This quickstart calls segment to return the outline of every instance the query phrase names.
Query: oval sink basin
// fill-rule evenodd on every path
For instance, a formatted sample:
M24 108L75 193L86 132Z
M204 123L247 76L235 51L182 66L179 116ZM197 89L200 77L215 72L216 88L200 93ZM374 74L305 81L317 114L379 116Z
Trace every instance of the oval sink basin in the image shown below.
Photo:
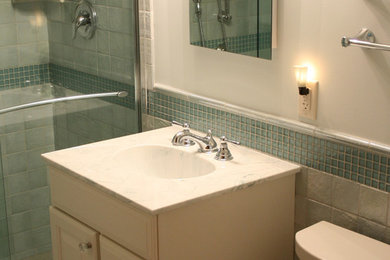
M179 150L172 148L161 146L138 146L120 152L114 156L114 160L123 167L135 169L137 173L163 178L174 179L189 178L202 176L213 172L215 169L214 165L206 160L198 157L192 153Z

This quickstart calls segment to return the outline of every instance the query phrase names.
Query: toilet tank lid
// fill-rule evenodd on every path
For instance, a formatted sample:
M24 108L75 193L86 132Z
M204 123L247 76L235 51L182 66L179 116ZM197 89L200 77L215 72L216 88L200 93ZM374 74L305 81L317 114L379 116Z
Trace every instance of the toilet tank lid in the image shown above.
M390 245L381 242L357 233L343 228L325 221L320 222L300 231L296 233L296 252L299 258L303 260L310 259L330 259L335 260L340 259L369 260L383 259L390 260Z

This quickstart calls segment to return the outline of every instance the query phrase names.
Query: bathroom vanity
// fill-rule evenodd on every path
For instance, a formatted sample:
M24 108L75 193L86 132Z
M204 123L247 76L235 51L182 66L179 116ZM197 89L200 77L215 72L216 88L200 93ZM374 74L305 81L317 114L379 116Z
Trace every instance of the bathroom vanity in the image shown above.
M182 128L174 126L152 131L44 154L48 167L50 178L52 205L50 210L54 259L100 259L104 260L141 259L177 260L204 259L292 259L294 243L294 207L295 175L299 170L299 166L286 162L244 147L229 145L234 158L232 161L218 161L214 159L215 154L198 153L197 147L177 147L171 145L171 138Z

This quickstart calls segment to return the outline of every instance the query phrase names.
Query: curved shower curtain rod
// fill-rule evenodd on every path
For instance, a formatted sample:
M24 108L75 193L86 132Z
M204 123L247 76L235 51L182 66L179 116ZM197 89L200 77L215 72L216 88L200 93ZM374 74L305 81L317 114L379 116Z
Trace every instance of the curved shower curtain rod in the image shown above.
M101 93L93 94L79 95L67 97L58 98L40 101L24 104L11 107L3 109L0 110L0 114L2 114L19 110L49 104L67 101L71 101L87 99L105 97L112 97L116 96L121 98L127 96L128 92L124 91L121 91L117 92L113 92Z

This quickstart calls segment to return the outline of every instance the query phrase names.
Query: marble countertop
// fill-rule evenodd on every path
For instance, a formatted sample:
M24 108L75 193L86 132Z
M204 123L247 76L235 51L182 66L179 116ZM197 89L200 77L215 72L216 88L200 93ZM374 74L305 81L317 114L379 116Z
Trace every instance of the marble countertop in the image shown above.
M186 147L179 147L171 145L171 140L175 133L183 128L176 126L164 128L90 144L47 153L42 155L49 166L58 168L106 193L116 197L126 203L152 214L156 214L179 207L183 205L214 196L243 189L272 180L297 173L301 169L298 165L287 162L246 147L230 144L229 147L234 157L233 161L218 161L214 159L215 153L205 154L197 152L198 146ZM137 173L137 165L126 167L116 161L117 155L122 151L139 145L158 145L180 150L191 153L212 163L216 170L210 174L192 178L176 179L161 178L149 175L142 175ZM147 158L147 161L139 163L153 163L153 158Z

